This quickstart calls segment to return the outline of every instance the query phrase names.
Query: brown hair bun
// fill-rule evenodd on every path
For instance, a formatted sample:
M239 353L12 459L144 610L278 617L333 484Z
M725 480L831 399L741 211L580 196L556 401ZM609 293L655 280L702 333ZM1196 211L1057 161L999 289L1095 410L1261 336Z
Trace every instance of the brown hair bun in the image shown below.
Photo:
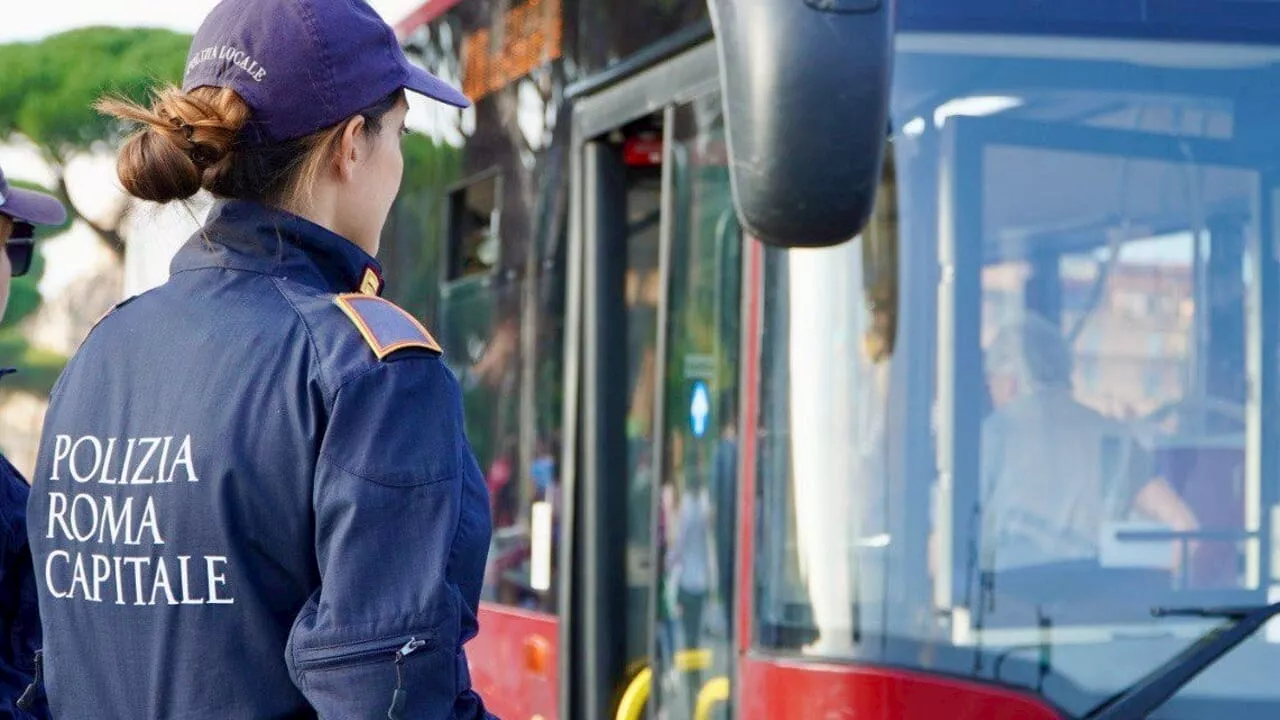
M189 198L214 183L233 153L235 143L250 114L248 107L238 95L229 89L206 87L187 93L171 86L158 90L150 108L123 99L103 98L95 106L100 112L124 120L138 123L143 126L127 139L119 154L117 165L118 176L127 193L142 199L162 203Z

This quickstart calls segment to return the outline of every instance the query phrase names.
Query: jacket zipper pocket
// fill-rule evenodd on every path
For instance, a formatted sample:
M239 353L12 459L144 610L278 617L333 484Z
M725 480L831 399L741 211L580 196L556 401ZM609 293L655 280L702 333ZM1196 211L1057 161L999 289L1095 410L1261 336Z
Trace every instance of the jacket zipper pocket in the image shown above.
M405 643L397 639L393 644L385 640L364 642L345 647L339 652L333 652L335 648L307 651L298 654L310 655L307 659L298 659L296 663L300 676L312 671L346 667L352 667L378 662L393 662L396 674L396 682L387 716L391 720L401 720L407 701L407 692L404 688L403 667L406 658L429 646L428 641L411 635Z
M403 636L395 638L385 638L377 640L360 642L342 646L300 650L295 650L295 664L299 673L350 666L356 666L379 661L392 661L398 653L408 645L414 645L412 652L417 652L429 644L427 640L414 636L408 637Z
M411 638L395 655L395 663L397 678L397 683L392 695L392 700L387 715L390 720L401 720L407 701L407 693L403 688L403 667L405 658L425 646L426 642L415 638Z

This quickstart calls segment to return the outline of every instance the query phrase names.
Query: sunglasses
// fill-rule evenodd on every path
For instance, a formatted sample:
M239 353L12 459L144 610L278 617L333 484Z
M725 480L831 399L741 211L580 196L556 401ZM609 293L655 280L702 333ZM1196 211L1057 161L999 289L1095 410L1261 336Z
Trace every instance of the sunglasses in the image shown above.
M16 277L24 275L29 271L34 253L34 240L28 230L29 226L24 223L15 223L13 235L5 244L4 248L11 265L11 276Z

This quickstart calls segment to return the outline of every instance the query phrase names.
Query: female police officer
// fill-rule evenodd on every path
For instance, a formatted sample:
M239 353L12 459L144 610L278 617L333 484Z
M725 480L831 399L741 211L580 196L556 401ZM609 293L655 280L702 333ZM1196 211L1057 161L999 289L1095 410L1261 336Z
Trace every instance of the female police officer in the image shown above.
M0 718L46 717L45 709L35 687L22 704L30 714L22 713L17 706L25 688L34 678L34 661L40 640L40 627L26 526L26 507L29 491L27 483L4 456L0 454ZM28 271L34 252L34 225L54 225L63 223L67 214L61 203L48 195L11 187L0 169L0 320L4 315L8 304L11 277L20 277ZM0 378L14 371L0 366Z
M375 251L403 171L399 144L408 90L460 108L468 103L460 93L407 62L392 32L362 0L223 0L194 36L182 89L161 89L150 108L106 100L100 109L144 126L123 148L117 168L124 187L136 197L161 202L190 197L203 187L226 201L174 259L168 283L119 306L96 326L59 381L47 416L30 508L30 534L45 626L45 683L55 717L134 718L475 718L486 714L470 685L463 645L477 633L476 611L490 532L487 491L464 434L459 389L431 336L409 314L383 299Z

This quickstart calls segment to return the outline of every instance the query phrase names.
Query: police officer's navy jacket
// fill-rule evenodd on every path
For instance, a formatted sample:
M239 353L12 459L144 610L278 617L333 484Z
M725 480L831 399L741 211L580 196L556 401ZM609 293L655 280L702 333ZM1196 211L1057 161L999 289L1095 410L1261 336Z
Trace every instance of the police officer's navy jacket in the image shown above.
M26 506L29 491L27 483L5 457L0 454L0 720L11 718L45 717L43 703L32 707L30 715L18 709L17 702L33 679L35 655L40 643L40 627L34 578L26 528ZM0 367L0 378L12 371Z
M486 715L471 687L462 645L477 633L476 613L490 533L487 491L463 430L459 387L430 335L408 314L378 297L377 263L352 243L303 219L251 203L229 202L178 252L169 282L116 308L91 333L53 390L29 507L29 530L45 630L45 684L55 718L250 719L320 717L338 720L385 717L393 702L403 718L472 718Z

